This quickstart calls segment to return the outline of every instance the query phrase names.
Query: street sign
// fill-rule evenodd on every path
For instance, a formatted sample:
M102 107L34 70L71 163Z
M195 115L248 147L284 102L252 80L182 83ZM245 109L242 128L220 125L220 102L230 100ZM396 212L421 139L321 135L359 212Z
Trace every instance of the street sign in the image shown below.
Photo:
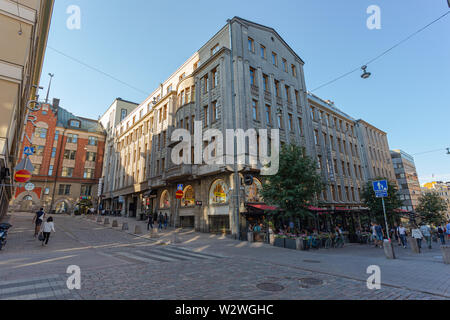
M31 178L31 174L29 171L25 170L21 170L17 171L14 177L15 181L16 181L20 183L24 183L28 182Z
M176 199L182 199L184 195L184 192L182 190L178 190L176 193Z
M33 172L34 170L34 168L31 162L28 157L25 157L25 158L21 160L17 166L16 166L14 170L16 171L25 170L30 171L28 172Z
M34 184L30 182L31 183L27 183L25 186L25 190L27 191L31 191L30 192L34 190L35 189L35 185Z
M184 186L182 185L184 184L178 184L177 187L177 191L182 191Z
M254 179L252 175L248 174L246 176L245 174L244 181L245 185L249 186L253 185L254 181Z
M381 198L388 197L388 182L385 180L381 180L383 181L377 181L373 182L373 188L377 198Z
M35 153L35 148L33 147L25 147L24 150L24 154L28 156L34 155Z

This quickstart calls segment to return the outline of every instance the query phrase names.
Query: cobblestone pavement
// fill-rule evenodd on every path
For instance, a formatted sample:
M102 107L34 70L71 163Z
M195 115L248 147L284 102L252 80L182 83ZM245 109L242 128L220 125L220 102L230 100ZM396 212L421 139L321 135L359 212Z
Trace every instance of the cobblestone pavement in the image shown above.
M397 249L399 260L385 260L382 250L363 246L350 246L342 249L307 252L276 248L260 243L252 244L237 241L221 236L196 233L189 230L178 232L168 229L156 234L133 235L135 225L140 225L145 232L145 223L118 217L119 229L83 217L55 216L56 234L52 235L48 247L43 247L33 236L32 215L23 213L14 213L9 220L14 226L11 230L7 247L0 254L0 299L90 299L107 300L111 299L198 300L252 300L291 299L300 300L323 299L399 300L408 299L450 299L450 266L444 265L438 248L416 255L407 250ZM379 265L382 272L382 290L368 290L366 284L367 277L366 268L371 265ZM69 265L77 265L81 267L82 289L70 291L65 284L68 277L66 270ZM120 227L124 221L128 223L131 231L122 231ZM179 240L174 242L174 233Z

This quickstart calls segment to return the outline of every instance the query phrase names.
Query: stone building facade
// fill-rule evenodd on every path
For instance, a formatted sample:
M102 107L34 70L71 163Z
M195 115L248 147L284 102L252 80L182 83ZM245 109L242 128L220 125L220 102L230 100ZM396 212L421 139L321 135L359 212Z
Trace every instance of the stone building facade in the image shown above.
M59 106L59 102L55 99L53 104L42 104L42 108L33 114L35 121L27 123L25 130L25 137L22 150L26 147L33 147L36 151L29 158L34 168L31 181L35 187L33 191L28 191L22 186L16 188L13 209L23 211L35 210L42 206L47 212L55 211L59 213L72 213L81 199L91 203L94 208L98 204L98 184L102 174L105 138L106 135L102 127L97 121L76 116ZM25 154L20 154L20 161L24 158Z

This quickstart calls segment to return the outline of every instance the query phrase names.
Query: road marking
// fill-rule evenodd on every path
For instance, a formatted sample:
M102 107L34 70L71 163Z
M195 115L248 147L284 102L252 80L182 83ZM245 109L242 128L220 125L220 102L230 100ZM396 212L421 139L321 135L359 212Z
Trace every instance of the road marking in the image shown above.
M160 258L152 257L154 258L146 258L133 254L125 252L119 252L118 255L124 256L131 259L147 263L155 263L155 260L157 260L160 262L170 262L174 260L163 260Z
M66 283L59 275L52 275L50 276L35 278L22 279L11 281L0 282L0 300L35 300L47 298L55 298L64 295L71 295L71 291L67 290Z
M158 248L151 251L153 252L159 256L167 257L169 258L173 258L177 260L183 260L181 261L192 260L198 260L198 258L183 256L178 253L176 253L168 252L167 250ZM146 253L149 251L139 251L140 253L144 252Z
M183 254L183 256L188 256L199 259L216 259L216 257L213 257L205 255L200 253L196 253L191 251L184 251L186 252L179 251L174 248L170 247L166 247L165 250L172 252L176 254Z
M32 263L25 264L13 267L14 268L19 268L31 266L47 263L58 261L75 257L78 255L72 255L70 256L63 257L57 258L44 260Z
M204 256L206 256L219 259L224 258L223 256L214 255L205 253L198 252L192 251L189 249L184 248L180 247L169 247L174 250L178 250L186 253L197 254Z

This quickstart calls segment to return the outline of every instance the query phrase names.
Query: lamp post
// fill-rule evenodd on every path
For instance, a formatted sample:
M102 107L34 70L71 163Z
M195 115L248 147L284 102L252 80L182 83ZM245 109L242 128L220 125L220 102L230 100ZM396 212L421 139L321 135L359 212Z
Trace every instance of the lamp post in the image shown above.
M45 103L47 104L48 102L49 94L51 86L52 80L52 79L54 76L55 75L50 73L48 74L50 77L49 86L47 92Z

